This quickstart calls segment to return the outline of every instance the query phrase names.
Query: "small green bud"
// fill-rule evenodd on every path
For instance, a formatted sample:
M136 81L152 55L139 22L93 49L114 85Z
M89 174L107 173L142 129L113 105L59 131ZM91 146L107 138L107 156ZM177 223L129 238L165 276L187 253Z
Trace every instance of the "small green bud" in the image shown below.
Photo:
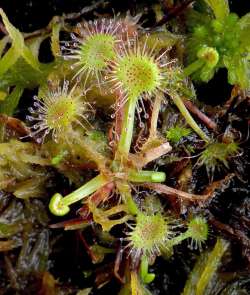
M143 280L145 284L148 284L152 282L155 278L155 274L153 273L148 273L144 278Z
M206 65L212 68L215 67L219 60L219 55L218 51L214 48L212 47L204 46L197 52L197 56L199 59L203 59L206 63Z

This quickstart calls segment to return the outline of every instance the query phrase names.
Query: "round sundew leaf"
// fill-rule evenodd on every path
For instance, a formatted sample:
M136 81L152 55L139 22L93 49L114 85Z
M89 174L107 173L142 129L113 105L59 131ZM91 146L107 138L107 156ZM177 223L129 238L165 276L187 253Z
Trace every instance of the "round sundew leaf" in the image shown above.
M79 62L83 65L88 69L94 71L100 71L104 69L109 61L115 58L115 53L114 49L115 43L115 37L111 35L103 34L99 33L94 35L89 36L85 42L80 46L80 52L78 58L79 58Z
M142 250L145 255L149 256L158 252L160 248L164 245L172 233L170 224L168 219L160 213L148 215L141 212L137 215L136 224L132 231L128 233L127 239L130 243L132 251L139 254Z

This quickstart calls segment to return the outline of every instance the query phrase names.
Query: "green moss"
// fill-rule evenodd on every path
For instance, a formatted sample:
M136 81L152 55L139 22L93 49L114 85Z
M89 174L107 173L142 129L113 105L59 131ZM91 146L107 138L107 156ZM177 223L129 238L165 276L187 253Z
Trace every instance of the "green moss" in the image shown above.
M205 165L209 175L211 173L213 174L216 168L220 168L222 166L226 166L224 167L229 168L229 163L230 157L236 156L239 151L239 146L237 143L233 142L226 144L228 143L223 143L215 142L217 143L212 143L207 146L206 148L201 154L197 162L198 165Z
M189 22L191 30L187 44L187 52L189 64L185 70L186 75L192 75L193 79L206 82L210 80L218 69L225 67L228 71L228 81L232 84L238 84L245 89L249 88L249 73L250 69L249 64L249 40L246 36L250 34L249 15L248 13L240 19L235 13L229 13L229 6L227 1L221 0L218 1L206 0L207 4L212 10L214 15L212 16L205 13L191 12L190 15L190 22Z
M186 137L190 135L192 131L191 130L191 129L178 125L175 126L170 128L167 132L166 137L170 142L175 144L179 142L183 137Z

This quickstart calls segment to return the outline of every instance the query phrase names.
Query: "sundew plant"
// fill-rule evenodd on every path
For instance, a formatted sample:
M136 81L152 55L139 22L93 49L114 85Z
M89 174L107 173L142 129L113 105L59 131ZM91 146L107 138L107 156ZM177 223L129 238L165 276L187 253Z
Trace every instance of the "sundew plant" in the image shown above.
M238 94L242 96L241 104L249 89L249 53L250 17L249 13L241 18L230 12L227 0L209 1L203 0L192 6L186 5L172 6L171 14L180 11L187 24L184 31L178 15L165 26L165 17L159 3L151 8L157 21L154 28L146 27L140 20L141 15L119 14L95 14L90 18L83 15L54 17L46 28L33 33L22 34L10 21L4 11L0 8L4 36L0 41L0 188L6 196L0 203L0 251L15 251L12 256L4 256L8 274L12 270L11 288L17 292L26 287L19 282L24 274L33 274L43 281L43 294L56 294L65 287L53 270L57 262L49 263L49 258L66 230L75 232L82 244L81 248L88 262L86 268L80 263L77 270L83 274L83 281L95 276L95 283L89 288L82 290L68 280L71 289L87 295L111 282L119 286L116 294L151 294L160 275L156 262L173 260L182 251L199 255L206 249L208 240L215 245L214 251L204 253L213 260L216 254L221 259L226 249L217 245L229 243L217 237L216 225L222 229L222 225L213 221L213 212L210 207L219 192L223 191L233 177L244 181L239 169L244 151L244 134L234 126L234 121L240 121L233 112L234 106L228 106ZM220 67L228 70L228 83L234 86L231 96L221 111L209 108L197 99L193 81L204 82L211 80ZM53 59L47 63L40 62L39 55L44 40L48 40ZM210 278L214 277L218 267L207 268ZM202 291L209 282L204 279L199 286ZM12 257L17 259L17 270L13 270ZM49 239L61 228L61 236ZM189 273L189 278L197 272L197 266ZM183 293L189 288L191 283L187 280ZM89 10L98 8L97 4ZM235 232L226 228L230 234Z

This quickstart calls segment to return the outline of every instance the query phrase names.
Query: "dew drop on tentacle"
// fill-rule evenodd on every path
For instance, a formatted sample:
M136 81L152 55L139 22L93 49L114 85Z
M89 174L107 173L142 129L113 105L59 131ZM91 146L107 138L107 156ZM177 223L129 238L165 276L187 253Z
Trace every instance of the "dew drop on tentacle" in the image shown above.
M35 139L38 144L42 144L43 142L43 137L41 138L39 137Z
M32 122L34 119L32 116L26 115L26 120Z
M36 101L32 104L36 107L40 107L42 105L38 102Z
M71 33L70 35L73 40L77 40L77 38L74 33Z
M38 124L34 124L32 128L36 130L40 127L40 123L36 123Z
M31 114L35 114L35 110L31 107L29 107L28 110Z

